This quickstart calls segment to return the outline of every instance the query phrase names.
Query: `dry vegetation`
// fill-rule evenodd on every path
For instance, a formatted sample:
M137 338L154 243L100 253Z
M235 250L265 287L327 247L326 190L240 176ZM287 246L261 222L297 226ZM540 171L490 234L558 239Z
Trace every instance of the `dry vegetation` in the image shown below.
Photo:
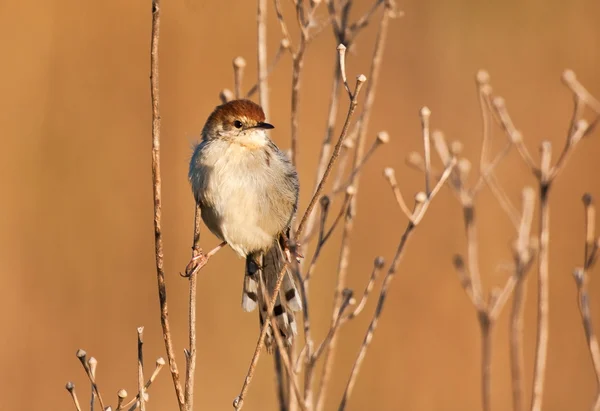
M279 335L275 333L278 348L274 354L278 401L281 410L324 411L335 361L340 328L359 315L370 315L370 321L359 348L338 407L340 411L346 408L375 332L391 285L412 234L426 215L431 202L445 186L454 194L462 209L467 248L464 256L456 255L453 262L459 280L477 315L481 332L481 409L491 410L493 331L500 313L511 300L509 328L513 410L541 411L548 352L550 204L552 188L573 151L592 134L600 118L600 102L588 93L572 71L566 69L561 80L573 95L574 107L564 144L556 163L552 163L552 145L547 140L541 144L539 164L534 160L517 125L513 123L504 99L494 93L487 72L481 70L475 75L482 120L481 147L475 174L473 163L462 155L462 144L457 141L448 142L441 131L431 129L431 111L425 106L420 111L423 152L408 154L407 164L423 175L423 189L410 201L405 200L396 180L394 169L386 168L384 173L399 207L408 221L389 264L380 256L375 256L370 277L364 277L365 287L359 294L347 288L351 244L361 172L376 151L391 138L383 130L369 143L369 124L385 50L388 25L401 14L393 0L376 0L356 21L349 18L353 1L295 1L295 17L284 16L280 0L274 0L273 9L281 30L281 42L269 66L266 38L267 0L258 0L257 50L258 80L244 95L242 84L246 62L241 56L233 60L235 85L233 92L224 88L220 97L223 102L235 98L256 96L269 117L269 75L283 58L290 57L292 62L290 130L290 158L297 161L300 98L304 87L311 86L302 81L305 55L312 42L332 32L338 46L338 55L332 80L327 130L321 147L311 201L298 216L294 236L299 253L307 257L299 261L289 261L303 294L302 332L294 348L284 349ZM182 275L189 283L189 342L185 352L185 370L182 383L171 337L163 261L161 206L159 79L160 1L153 1L151 58L152 122L152 163L157 277L167 363L180 410L192 410L194 406L194 378L196 370L196 308L197 276L219 248L205 254L200 248L200 216L196 208L192 260ZM514 227L514 240L511 246L513 264L504 286L489 290L483 284L487 274L480 271L476 205L479 192L489 189ZM583 197L585 216L584 260L573 271L582 323L598 383L597 396L590 400L592 410L600 410L600 351L592 323L588 292L589 274L599 254L600 240L595 231L595 210L592 197L586 193ZM335 254L339 260L330 325L322 341L315 340L311 327L310 283L317 270L318 259L325 253ZM516 150L538 182L538 187L522 187L522 204L514 205L501 186L496 175L497 167L512 150ZM527 280L534 268L537 272L537 334L534 370L525 370L523 356L523 310ZM370 24L378 26L369 73L357 76L355 84L346 77L346 50L351 50L362 29ZM143 328L138 328L138 385L136 395L128 401L126 390L119 391L115 410L146 409L147 391L166 362L160 357L150 377L146 381L143 358ZM267 324L262 327L246 377L240 376L241 390L232 403L236 411L243 407L263 348ZM92 385L90 407L110 410L95 381L96 359L79 350L77 355ZM340 134L335 136L337 112L345 100L347 113ZM492 152L493 129L503 130L504 142L500 151ZM69 381L67 388L78 410L82 409L73 384ZM524 381L530 374L533 378L532 395L526 395ZM369 298L378 300L371 315L363 311ZM335 245L330 241L335 230L341 230L341 244ZM374 291L379 275L386 272L378 291ZM273 308L276 298L270 298L269 311ZM438 161L432 160L432 152L437 153ZM276 289L281 285L282 269ZM294 30L287 28L293 20ZM298 31L296 39L290 31Z

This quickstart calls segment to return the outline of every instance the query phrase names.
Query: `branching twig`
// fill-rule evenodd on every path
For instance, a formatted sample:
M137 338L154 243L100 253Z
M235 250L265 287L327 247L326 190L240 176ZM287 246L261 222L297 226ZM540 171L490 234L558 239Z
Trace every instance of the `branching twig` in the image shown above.
M82 365L87 376L91 383L92 388L95 393L99 403L102 410L105 408L104 403L102 397L99 392L95 377L92 372L89 366L87 359L87 354L85 350L79 349L76 354Z
M412 212L408 217L409 222L401 238L392 262L384 279L381 289L376 309L365 336L354 364L338 409L340 411L344 410L351 394L367 350L369 346L381 315L390 285L396 274L408 240L411 234L424 216L430 203L448 179L456 163L453 158L447 165L441 177L429 194L422 192L417 193L415 197L415 205ZM423 143L425 152L429 146L429 133L424 130L429 124L422 123L424 139ZM426 175L430 175L431 162L426 162ZM394 191L399 191L395 185ZM368 285L365 294L366 296L369 287ZM393 176L393 173L387 172Z

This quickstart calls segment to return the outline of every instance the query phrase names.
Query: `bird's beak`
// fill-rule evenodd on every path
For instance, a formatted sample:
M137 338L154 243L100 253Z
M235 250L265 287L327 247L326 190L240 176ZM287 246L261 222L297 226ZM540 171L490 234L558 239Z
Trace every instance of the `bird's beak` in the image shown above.
M264 129L273 129L274 127L273 125L265 122L260 122L254 127Z

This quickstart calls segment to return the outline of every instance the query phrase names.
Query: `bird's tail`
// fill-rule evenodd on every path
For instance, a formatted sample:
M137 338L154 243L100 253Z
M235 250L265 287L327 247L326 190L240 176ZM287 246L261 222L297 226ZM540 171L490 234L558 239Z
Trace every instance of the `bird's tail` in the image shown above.
M253 311L258 304L259 307L259 316L261 327L267 319L267 308L277 282L277 278L285 262L285 257L279 241L275 241L272 247L265 253L254 253L247 256L242 301L242 308L248 312ZM273 314L278 330L285 344L289 346L293 343L294 338L297 334L297 325L294 312L302 310L302 305L300 297L290 270L286 269L281 287L273 309ZM271 352L275 344L272 328L269 324L265 341L266 348Z

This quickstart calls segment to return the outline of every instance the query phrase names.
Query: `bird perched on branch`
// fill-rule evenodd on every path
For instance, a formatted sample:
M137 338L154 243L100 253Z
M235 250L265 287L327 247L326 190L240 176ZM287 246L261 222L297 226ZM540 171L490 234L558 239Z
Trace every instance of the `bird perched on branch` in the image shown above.
M228 245L239 255L246 259L242 304L244 311L253 311L258 304L261 326L267 318L267 306L285 261L290 227L297 208L299 189L297 172L288 158L267 136L267 131L275 127L265 121L265 114L260 106L249 100L233 100L215 108L208 118L202 132L202 140L194 149L189 168L189 178L195 199L201 210L202 219L211 232ZM301 300L290 271L286 269L280 291L272 311L284 343L291 345L298 330L293 312L302 310ZM267 348L273 349L273 330L269 327L266 339Z

